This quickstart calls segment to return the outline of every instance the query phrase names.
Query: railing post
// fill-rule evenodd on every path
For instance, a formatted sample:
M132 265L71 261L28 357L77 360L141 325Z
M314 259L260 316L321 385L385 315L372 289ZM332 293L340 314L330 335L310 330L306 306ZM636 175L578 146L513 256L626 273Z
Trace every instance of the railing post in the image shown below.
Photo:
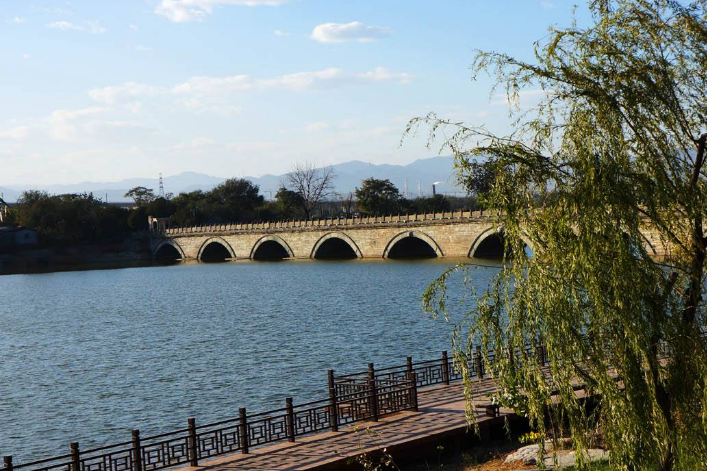
M368 363L368 379L370 395L370 406L372 417L374 422L378 422L378 402L377 387L375 377L374 363Z
M512 367L514 364L514 352L512 344L509 348L509 362Z
M415 413L419 411L418 403L417 384L417 376L415 372L411 372L410 374L412 398L412 409Z
M12 471L13 469L12 456L4 456L4 471Z
M448 353L446 350L442 352L442 378L445 385L449 385L450 383L450 373L449 366Z
M328 372L329 398L330 396L330 418L331 428L333 432L338 432L338 411L336 391L335 387L334 378L334 373L333 369L329 369Z
M79 442L72 442L70 445L71 455L72 467L73 471L81 471L80 454Z
M189 451L190 465L194 467L198 466L198 445L196 427L195 418L188 418L189 447Z
M142 461L141 446L140 433L137 429L132 431L132 435L133 457L133 471L142 471Z
M477 377L478 378L480 379L484 377L483 367L483 363L481 351L481 347L476 345L475 365Z
M239 429L241 450L242 454L248 454L249 450L248 449L248 430L247 423L246 408L239 408Z
M291 442L295 442L294 412L293 400L290 396L286 400L286 422L288 441Z
M538 365L541 367L545 365L544 358L544 348L542 344L542 339L539 339L536 344L536 356Z

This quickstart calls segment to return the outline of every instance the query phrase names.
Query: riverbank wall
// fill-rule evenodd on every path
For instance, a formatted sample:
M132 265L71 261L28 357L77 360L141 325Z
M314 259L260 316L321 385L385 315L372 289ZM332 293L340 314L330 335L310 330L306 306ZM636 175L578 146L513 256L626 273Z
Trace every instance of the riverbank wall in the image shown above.
M152 259L149 236L135 235L116 242L84 245L58 244L48 244L38 247L0 253L0 275L11 274L45 272L84 269L139 266L151 263Z

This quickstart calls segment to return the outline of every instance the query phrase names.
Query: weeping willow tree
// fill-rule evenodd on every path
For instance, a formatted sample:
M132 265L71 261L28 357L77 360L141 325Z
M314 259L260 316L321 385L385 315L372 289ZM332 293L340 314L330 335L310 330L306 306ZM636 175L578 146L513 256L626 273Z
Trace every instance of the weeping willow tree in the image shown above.
M517 119L511 136L498 136L482 128L446 121L433 114L410 121L408 133L426 127L431 143L445 130L444 148L453 151L462 182L481 158L496 176L486 197L506 235L507 262L457 330L455 359L463 369L469 362L469 343L481 342L484 351L496 351L492 372L500 385L500 403L525 412L543 437L549 437L553 425L571 434L581 468L587 466L586 451L598 431L611 452L614 469L635 470L707 469L707 356L705 304L703 298L707 240L704 219L707 208L705 161L707 118L707 1L679 2L668 0L598 0L590 2L591 25L556 29L535 46L535 60L527 62L496 52L479 52L475 60L475 74L490 73L514 104L526 89L542 90L540 104L532 109L512 108ZM449 316L447 294L454 287L448 271L431 286L425 296L426 306L432 313ZM550 366L543 370L524 347L542 341ZM598 402L597 409L587 409L572 387L581 382ZM521 240L529 241L535 254L526 256Z

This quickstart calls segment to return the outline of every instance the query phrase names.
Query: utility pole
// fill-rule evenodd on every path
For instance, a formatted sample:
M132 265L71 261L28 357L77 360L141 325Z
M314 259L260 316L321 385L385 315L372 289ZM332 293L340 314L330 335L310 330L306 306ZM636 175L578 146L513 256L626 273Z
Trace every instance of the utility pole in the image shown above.
M418 181L418 198L421 198L422 196L422 188L421 181Z
M165 195L163 181L162 173L160 173L159 176L159 195L160 197L164 198Z
M404 199L408 199L408 182L406 178L404 181L404 188L403 195Z

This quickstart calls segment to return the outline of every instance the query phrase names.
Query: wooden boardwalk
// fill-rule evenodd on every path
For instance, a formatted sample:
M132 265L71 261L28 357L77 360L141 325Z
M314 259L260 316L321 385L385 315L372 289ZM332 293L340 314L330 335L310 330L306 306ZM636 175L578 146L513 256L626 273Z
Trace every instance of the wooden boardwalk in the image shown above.
M296 443L284 443L252 449L248 455L236 454L204 462L194 469L220 471L269 471L274 470L285 471L325 469L343 465L351 458L365 452L375 451L385 447L389 449L409 446L443 437L452 433L463 433L468 428L465 416L465 403L462 384L458 382L447 386L438 386L419 390L419 412L403 412L382 418L377 422L363 422L355 426L341 428L339 432L326 432L299 438ZM475 404L486 404L490 401L485 394L496 389L493 379L483 379L476 382ZM487 417L483 409L477 409L477 420L481 422L500 419ZM502 415L511 411L501 410Z

